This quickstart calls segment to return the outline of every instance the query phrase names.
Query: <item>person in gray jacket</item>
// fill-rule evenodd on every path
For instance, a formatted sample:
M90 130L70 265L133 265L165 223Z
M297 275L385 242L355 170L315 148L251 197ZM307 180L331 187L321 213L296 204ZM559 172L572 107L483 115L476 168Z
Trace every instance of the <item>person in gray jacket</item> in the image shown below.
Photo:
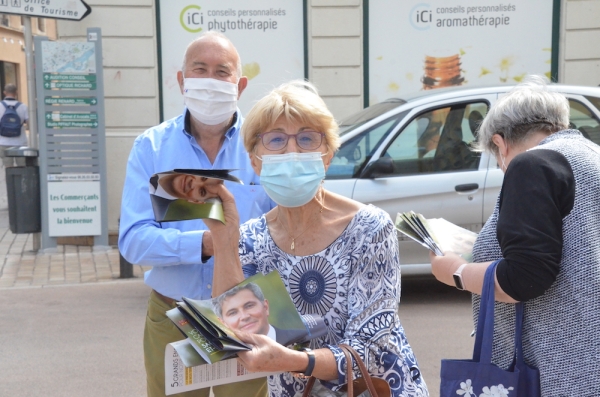
M473 252L474 263L468 263L462 258L449 252L442 256L431 255L433 273L439 281L473 292L474 315L477 319L483 279L486 269L493 261L500 260L496 270L496 296L493 362L502 368L509 368L513 359L515 302L524 301L523 344L525 362L539 369L542 396L600 396L600 384L597 380L600 373L600 300L598 296L600 283L600 147L587 139L578 130L569 130L569 104L564 95L551 91L542 77L530 76L500 100L490 110L479 129L479 147L495 156L505 176L495 209L477 238Z

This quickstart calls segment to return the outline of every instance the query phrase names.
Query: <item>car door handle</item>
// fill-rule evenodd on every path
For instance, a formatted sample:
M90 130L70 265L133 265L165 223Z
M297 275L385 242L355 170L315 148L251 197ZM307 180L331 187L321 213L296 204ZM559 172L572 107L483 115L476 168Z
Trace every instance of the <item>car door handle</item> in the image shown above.
M458 192L462 193L472 191L478 190L479 186L477 183L470 183L468 184L464 184L456 185L455 187L455 191Z

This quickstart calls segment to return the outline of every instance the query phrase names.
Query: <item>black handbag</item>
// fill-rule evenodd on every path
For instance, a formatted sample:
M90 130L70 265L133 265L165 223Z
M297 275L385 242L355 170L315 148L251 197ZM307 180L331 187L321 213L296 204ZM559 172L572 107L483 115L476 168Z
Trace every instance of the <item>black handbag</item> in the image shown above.
M350 345L340 344L339 346L343 351L345 355L347 364L346 369L346 374L347 384L345 388L348 397L391 397L391 390L389 384L383 379L370 376L364 363L357 352ZM315 382L317 378L310 376L302 397L309 397ZM360 371L362 376L353 380L352 361L351 357L353 357ZM335 392L331 392L332 396L337 394Z
M541 397L540 389L539 371L535 368L529 366L523 362L522 337L523 303L519 302L516 306L515 339L515 349L513 363L506 371L491 363L494 325L494 306L495 270L499 260L488 267L486 271L481 298L474 351L472 360L442 360L441 367L440 397L455 397L459 395L466 397L472 397L482 395L498 395L510 397Z

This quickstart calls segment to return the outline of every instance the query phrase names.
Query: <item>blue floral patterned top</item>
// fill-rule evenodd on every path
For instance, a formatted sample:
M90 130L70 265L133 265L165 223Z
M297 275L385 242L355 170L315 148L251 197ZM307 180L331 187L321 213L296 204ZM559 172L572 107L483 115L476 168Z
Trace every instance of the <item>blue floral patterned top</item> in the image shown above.
M376 207L369 205L360 209L343 232L329 247L313 255L305 256L295 256L282 251L271 238L264 215L260 218L248 221L241 226L240 255L245 277L258 273L266 274L274 270L278 271L300 314L312 314L322 316L329 330L325 336L311 341L311 348L328 347L333 353L338 363L338 380L315 385L312 394L316 396L322 393L330 395L346 383L344 354L336 345L343 343L351 345L361 356L371 374L383 378L390 384L393 396L428 396L428 391L411 348L407 341L397 313L401 288L398 245L395 228L387 213ZM269 377L269 392L272 397L286 397L301 396L307 382L287 372ZM354 366L355 376L359 376L358 369Z

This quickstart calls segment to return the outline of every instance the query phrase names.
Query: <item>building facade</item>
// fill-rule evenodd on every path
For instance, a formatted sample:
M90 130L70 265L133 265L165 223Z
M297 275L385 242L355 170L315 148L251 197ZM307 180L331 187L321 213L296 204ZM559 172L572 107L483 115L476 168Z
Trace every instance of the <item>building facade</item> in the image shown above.
M154 0L86 0L93 12L81 22L58 21L58 39L85 41L87 27L101 27L103 39L108 176L109 232L117 234L122 189L127 159L133 140L147 128L160 122L159 54L157 34L156 5ZM363 108L365 102L363 84L365 67L363 53L365 39L363 31L365 6L362 0L307 0L307 42L308 78L318 86L326 102L336 117L340 119ZM600 84L600 6L600 0L560 0L560 16L558 70L558 81L562 83L595 86ZM0 54L4 54L2 43L0 38Z
M23 28L23 17L16 15L0 14L0 88L9 83L15 84L18 88L19 101L28 103L27 82L25 47ZM51 19L37 18L31 18L32 34L47 36L52 40L57 39L56 28L56 21Z

